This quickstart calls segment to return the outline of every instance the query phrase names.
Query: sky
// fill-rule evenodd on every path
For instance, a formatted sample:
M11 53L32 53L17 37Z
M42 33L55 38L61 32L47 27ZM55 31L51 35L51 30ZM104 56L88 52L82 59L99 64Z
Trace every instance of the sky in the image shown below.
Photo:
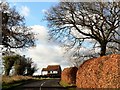
M36 75L41 74L41 70L42 68L46 68L48 64L49 65L61 65L62 69L66 67L69 67L70 65L70 63L63 57L64 55L64 51L60 46L53 42L48 41L48 39L49 33L48 35L49 28L47 26L47 22L46 22L43 20L45 15L44 12L50 8L50 7L55 5L58 3L56 2L10 2L10 6L12 7L15 6L17 11L22 15L25 17L26 25L32 28L32 31L36 34L35 36L37 40L36 43L36 47L32 47L27 50L19 51L17 50L16 52L20 53L22 55L26 55L26 57L28 57L32 58L35 64L37 64L38 71L35 73L33 74Z
M27 26L32 28L32 33L33 31L36 35L35 36L36 40L37 38L36 43L36 47L32 47L26 50L16 50L16 52L22 55L26 55L26 57L28 57L32 58L35 64L37 64L38 71L34 74L36 75L41 74L41 70L42 68L46 68L49 65L54 65L58 64L61 65L62 69L66 68L67 67L71 66L71 62L67 60L69 60L69 59L64 57L64 49L62 48L56 43L52 41L48 41L49 33L48 35L49 28L47 26L47 22L43 20L45 15L45 12L50 9L50 7L54 6L55 5L59 3L57 2L25 2L14 2L11 0L12 2L9 3L11 7L15 6L17 11L22 15L25 17L26 24ZM92 53L92 49L90 52L89 48L90 50L93 45L94 44L92 44L87 42L82 44L84 45L82 46L88 47L86 48L79 49L81 50L81 54L85 55L90 54ZM97 49L96 48L95 52L99 52L101 50ZM89 42L94 42L93 40ZM88 31L87 29L86 31ZM75 34L77 34L76 32Z

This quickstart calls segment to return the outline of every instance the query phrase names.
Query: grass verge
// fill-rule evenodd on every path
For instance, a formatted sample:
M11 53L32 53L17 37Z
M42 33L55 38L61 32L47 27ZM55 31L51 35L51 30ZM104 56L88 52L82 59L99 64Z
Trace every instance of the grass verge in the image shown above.
M34 78L27 76L3 76L2 79L2 90L4 90L17 86L22 84L30 80L33 80Z
M76 85L74 84L69 84L63 81L59 81L61 82L59 84L63 87L68 88L68 90L76 90Z
M60 85L64 87L76 87L76 85L74 84L69 84L63 81L60 81Z

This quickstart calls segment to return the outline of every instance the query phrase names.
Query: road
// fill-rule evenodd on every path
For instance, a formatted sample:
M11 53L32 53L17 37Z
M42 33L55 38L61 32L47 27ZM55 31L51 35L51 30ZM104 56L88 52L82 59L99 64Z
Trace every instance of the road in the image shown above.
M59 85L59 83L60 79L47 79L49 80L45 79L47 80L35 80L24 84L17 87L10 89L13 90L69 90L66 88L64 88Z

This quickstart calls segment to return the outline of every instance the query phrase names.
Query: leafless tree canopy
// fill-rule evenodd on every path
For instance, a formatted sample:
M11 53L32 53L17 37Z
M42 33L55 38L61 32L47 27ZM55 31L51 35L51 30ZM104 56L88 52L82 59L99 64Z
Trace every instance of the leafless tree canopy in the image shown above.
M50 31L51 36L56 39L68 46L71 47L79 47L85 42L89 41L93 42L91 44L95 50L96 47L101 49L100 50L99 55L101 56L106 55L107 51L108 51L112 48L119 52L120 50L120 48L118 48L118 45L120 45L120 6L120 2L60 2L59 4L53 7L51 7L51 9L46 12L46 16L45 17L48 22L48 26L49 26L51 30Z
M16 10L15 7L11 8L10 8L9 4L5 2L1 2L0 5L0 12L2 15L2 45L3 43L4 47L9 48L21 48L25 47L34 46L34 35L31 31L31 28L28 28L26 25L25 27L25 22L23 21L25 21L24 17L19 14Z

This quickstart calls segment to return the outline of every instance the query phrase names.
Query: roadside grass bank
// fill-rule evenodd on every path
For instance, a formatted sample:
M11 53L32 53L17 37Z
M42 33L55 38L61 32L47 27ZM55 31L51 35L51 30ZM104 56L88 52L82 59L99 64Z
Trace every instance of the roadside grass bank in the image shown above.
M29 76L22 76L16 75L18 76L2 76L2 90L9 90L10 89L18 86L29 82L35 81L39 80L37 81L42 80L53 79L55 78L41 78Z
M29 76L2 76L2 90L5 90L13 87L18 86L31 80L33 80L37 79Z
M63 81L60 81L59 84L63 87L68 88L68 90L76 90L76 85L74 84L69 84Z

